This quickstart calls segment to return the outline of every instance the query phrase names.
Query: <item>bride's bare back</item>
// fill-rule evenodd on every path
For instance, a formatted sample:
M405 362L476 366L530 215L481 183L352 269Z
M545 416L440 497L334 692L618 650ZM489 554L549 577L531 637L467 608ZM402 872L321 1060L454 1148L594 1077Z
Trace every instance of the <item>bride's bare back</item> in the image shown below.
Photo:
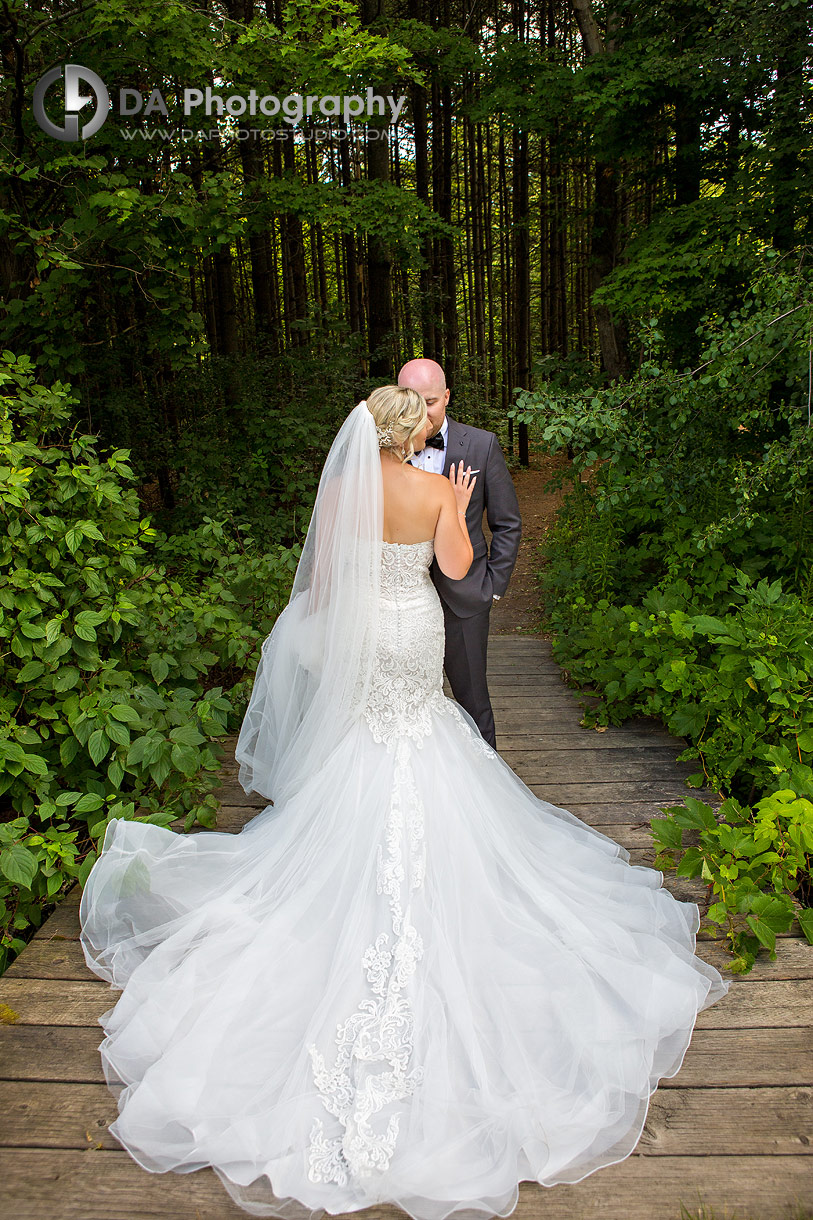
M458 502L451 480L441 475L420 470L383 451L381 457L383 488L383 536L385 541L409 545L434 538L437 562L444 574L453 579L461 579L468 572L473 554L463 513L459 513ZM473 485L475 475L467 481L467 486Z

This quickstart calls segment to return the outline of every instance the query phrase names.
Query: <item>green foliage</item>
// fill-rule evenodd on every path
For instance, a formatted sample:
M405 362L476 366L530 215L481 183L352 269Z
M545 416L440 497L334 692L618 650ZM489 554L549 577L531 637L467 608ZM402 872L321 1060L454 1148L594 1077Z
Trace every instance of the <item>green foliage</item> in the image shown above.
M6 262L0 343L32 353L49 376L68 376L97 421L109 391L140 385L139 405L146 415L160 399L157 392L170 375L190 367L206 348L205 326L192 293L191 276L198 262L275 227L281 214L319 222L332 240L332 231L376 232L388 239L398 257L418 257L421 238L448 231L436 215L408 192L360 179L348 185L306 181L297 173L244 177L237 152L228 150L234 124L221 124L223 143L164 141L159 134L182 128L202 135L218 124L201 110L183 115L182 90L217 79L223 95L252 88L281 97L304 87L318 95L349 95L379 81L407 83L415 74L409 50L393 38L391 29L370 31L347 0L290 0L282 6L279 26L257 11L248 24L221 12L217 20L181 0L143 0L135 7L120 0L107 0L50 21L24 7L17 14L25 48L26 81L65 56L64 47L93 41L93 68L107 82L114 99L117 86L159 88L169 113L123 118L115 107L90 145L59 145L39 130L31 112L29 87L20 97L12 70L0 82L0 113L10 130L19 128L20 136L0 159L7 190L0 193L0 240L15 252ZM254 127L272 128L285 123L259 114L251 119Z
M791 740L800 757L813 758L813 609L782 593L778 582L753 584L744 572L737 570L727 593L731 603L727 613L716 616L695 609L686 582L650 591L638 605L613 606L605 597L589 608L582 597L571 604L571 624L565 631L559 611L551 617L560 631L553 654L567 666L577 680L596 686L604 697L601 706L586 715L586 722L618 723L635 714L653 715L663 720L671 732L692 742L679 759L701 759L702 770L691 776L688 783L738 791L747 799L770 782L769 748Z
M173 535L197 528L206 517L230 521L237 539L246 530L257 539L270 537L293 544L302 537L308 522L324 457L335 434L353 402L358 401L356 346L339 326L320 332L328 347L323 353L313 339L282 355L229 360L212 358L199 370L190 370L179 378L173 405L178 433L161 438L170 449L175 507L155 518ZM141 435L142 450L148 441Z
M99 457L94 437L66 429L73 395L62 382L46 388L35 381L30 360L4 352L0 364L0 574L0 793L3 825L0 852L0 967L23 946L22 932L40 921L43 905L57 897L66 883L86 877L110 818L138 818L163 826L182 818L184 827L214 825L220 752L216 739L235 727L244 690L238 680L287 596L297 552L282 547L261 553L248 532L232 537L222 523L205 519L196 532L183 539L158 538L148 519L141 519L126 449Z
M676 867L678 876L701 877L711 888L716 899L707 910L710 922L724 927L734 958L730 969L739 974L751 970L760 946L768 950L773 961L776 956L776 934L788 931L796 917L807 940L813 945L813 909L808 906L797 908L792 896L805 876L809 876L813 857L813 773L809 767L797 767L797 785L773 791L750 809L732 798L724 801L717 815L706 803L687 797L684 805L666 808L666 817L652 819L651 826L658 851L656 867Z
M813 522L811 463L813 432L808 425L808 338L813 327L813 280L808 272L783 268L770 252L742 308L723 318L707 317L701 328L703 348L698 367L680 373L669 364L655 318L643 328L646 356L630 381L599 388L543 386L534 391L518 391L514 416L532 425L551 452L570 446L578 474L600 464L592 483L596 521L609 512L623 554L615 573L614 588L635 592L679 571L683 575L715 549L753 575L782 576L792 589L805 590L809 576Z

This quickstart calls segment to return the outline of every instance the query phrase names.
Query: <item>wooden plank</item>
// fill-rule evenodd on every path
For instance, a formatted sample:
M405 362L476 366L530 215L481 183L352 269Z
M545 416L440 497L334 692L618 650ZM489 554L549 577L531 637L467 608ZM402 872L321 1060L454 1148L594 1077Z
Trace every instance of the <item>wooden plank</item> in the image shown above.
M779 1155L813 1156L810 1122L813 1089L804 1086L778 1087L757 1088L658 1089L651 1097L648 1115L641 1138L641 1149L650 1155L669 1156L698 1154L708 1142L718 1155L760 1154L770 1149ZM107 1129L117 1116L116 1100L106 1085L29 1081L0 1081L0 1147L76 1148L119 1148L116 1139Z
M581 748L593 746L600 749L609 749L618 744L644 745L655 744L671 747L676 755L686 749L686 743L657 726L622 730L614 725L601 731L582 724L583 713L580 709L552 707L546 709L540 708L532 714L504 709L495 712L496 735L499 749L501 739L503 749L524 748L532 749L542 744L553 748L561 741L564 747L571 741ZM224 765L223 770L224 778L237 778L237 768L231 777L226 774L228 768Z
M4 978L26 978L88 981L98 978L87 967L78 937L78 921L75 936L69 939L35 939L6 972ZM777 959L772 963L767 954L759 957L755 966L747 978L751 980L756 977L768 979L813 978L813 948L800 934L782 941L777 950ZM732 959L721 939L717 942L709 941L699 955L723 972Z
M78 917L79 887L77 883L62 901L54 913L38 931L32 941L37 939L60 940L77 938L79 933ZM674 874L666 873L665 886L680 900L697 902L701 900L706 893L706 887L699 881L678 877Z
M528 637L521 638L506 636L498 636L490 635L488 643L488 658L495 661L525 659L537 659L558 664L554 659L552 646L550 641L534 640Z
M489 635L489 646L496 649L505 647L509 649L513 646L517 648L524 648L530 650L541 650L547 653L552 653L553 642L543 634L536 632L525 634L513 631L495 632Z
M663 816L663 808L661 803L646 800L621 802L596 800L572 804L569 809L575 816L602 831L616 837L615 829L607 829L611 827L618 827L620 834L622 828L626 826L644 829L651 837L650 819Z
M636 1152L622 1162L606 1167L573 1185L560 1185L546 1189L533 1182L522 1182L512 1220L644 1220L681 1220L681 1205L696 1213L701 1203L714 1210L717 1220L728 1220L733 1211L744 1220L789 1220L790 1208L811 1208L813 1200L810 1166L802 1156L742 1156L652 1157ZM148 1174L124 1151L14 1149L0 1152L3 1203L13 1220L39 1220L52 1212L62 1220L245 1220L246 1212L236 1206L211 1168L188 1174ZM391 1205L377 1204L369 1208L337 1215L334 1220L403 1220L404 1213Z
M67 1027L62 1025L34 1026L0 1024L0 1079L26 1081L51 1081L85 1083L105 1083L98 1047L105 1036L100 1026ZM782 1083L776 1080L771 1083Z
M119 1144L107 1129L117 1116L116 1100L105 1084L86 1084L28 1081L0 1081L0 1147L68 1148L81 1149L120 1148Z
M78 941L78 921L77 924L77 938L65 939L57 939L35 938L4 973L4 978L25 978L73 980L89 980L97 977L87 967L81 947Z
M737 1155L760 1154L770 1150L779 1155L813 1156L813 1128L811 1122L813 1088L806 1086L776 1088L768 1086L759 1088L712 1088L703 1090L675 1087L667 1090L659 1089L652 1096L649 1111L640 1144L641 1151L653 1156L700 1154L708 1141L718 1154Z
M97 1151L90 1143L83 1151L17 1149L0 1151L0 1203L10 1220L41 1220L52 1215L62 1220L245 1220L247 1213L233 1202L212 1169L206 1169L188 1174L152 1174L145 1171L123 1150ZM396 1220L404 1214L392 1207L386 1220ZM361 1213L354 1213L343 1220L357 1220ZM384 1220L383 1209L376 1212Z
M563 673L555 663L547 663L531 660L527 662L519 660L515 663L490 663L487 668L487 681L490 691L501 686L515 685L530 689L541 684L560 685L566 690L577 695L589 693L591 698L597 698L593 689L584 692L568 683L565 679Z
M232 805L245 805L259 811L268 805L268 800L254 792L247 796L236 778L225 782L213 791L219 802Z
M659 1088L684 1087L702 1088L711 1086L730 1087L813 1085L813 1029L809 1027L791 1029L737 1029L727 1030L695 1028L685 1059L677 1075L661 1082Z
M101 1014L115 1004L120 993L110 988L104 980L82 981L64 980L55 988L53 981L4 976L0 981L0 1003L9 1006L19 1023L27 1025L47 1025L60 1024L68 1026L94 1025ZM728 995L698 1016L698 1028L735 1028L778 1027L813 1025L813 987L801 985L796 981L767 978L750 980L746 977L736 978Z
M659 1088L691 1088L813 1085L813 1028L803 1027L780 1029L695 1029L684 1061L678 1074L661 1082ZM104 1035L100 1027L0 1025L0 1080L105 1083L98 1047Z
M45 939L52 940L67 936L77 936L79 928L78 916L81 893L81 888L77 881L70 889L61 900L54 911L35 932L29 946L39 939ZM2 986L2 978L0 978L0 986Z
M503 715L497 733L497 739L503 738L504 746L498 750L504 758L514 754L532 753L542 748L549 750L571 750L591 749L605 751L631 747L668 749L673 759L685 748L683 743L677 741L664 730L660 732L639 730L622 731L617 728L609 728L603 732L581 727L575 729L564 725L556 718L551 717L551 726L542 732L537 728L520 727L519 720L516 730L505 727Z
M576 733L560 726L556 733L539 735L536 739L510 736L499 753L512 768L516 770L552 765L559 759L573 772L582 775L581 765L609 767L621 760L635 764L636 772L647 775L654 769L673 770L690 774L698 770L699 762L695 759L679 760L681 746L662 739L617 735L598 736L579 729ZM592 771L587 771L584 778L589 778Z
M79 885L75 884L51 917L37 932L31 943L39 939L58 941L78 938L79 932L78 914L79 900ZM665 887L681 901L699 902L705 898L707 888L700 881L678 877L672 873L667 873L665 879Z
M549 802L570 810L571 806L598 803L602 804L636 802L643 801L669 805L682 804L686 795L698 796L703 800L702 792L688 788L678 776L672 779L665 775L657 779L637 778L633 780L606 782L596 779L592 781L579 780L547 782L535 779L528 780L523 776L519 776L536 795Z
M628 779L633 774L647 781L680 782L680 777L687 778L697 770L693 762L676 762L673 753L657 746L648 748L632 748L620 747L615 750L601 752L587 748L575 748L567 752L545 749L533 751L512 751L505 754L505 760L525 783L569 783L577 774L581 783L597 782L606 784Z
M539 657L552 660L553 656L552 642L538 637L519 637L508 635L490 635L488 646L489 655L496 658Z
M584 712L575 702L574 693L565 687L561 693L567 697L563 700L557 699L558 704L571 710L577 718L577 733L586 740L617 737L622 738L639 734L645 739L659 738L681 750L688 744L683 738L674 736L660 721L651 717L633 717L618 725L601 726L597 729L584 727L578 723ZM521 715L509 706L496 724L498 735L504 726L507 740L513 736L534 735L539 736L538 724L549 723L555 727L553 731L562 731L558 714L547 714L539 701L533 703L533 715ZM237 777L238 765L234 757L237 736L221 737L216 744L223 749L222 772Z
M492 705L496 711L501 708L515 713L522 712L530 719L538 709L558 709L569 711L580 718L584 715L587 705L579 707L579 698L566 688L546 687L540 690L536 688L519 688L513 685L490 690Z
M612 749L620 747L659 745L670 750L674 757L686 748L686 742L670 734L667 729L653 721L633 727L628 724L621 726L609 726L601 730L583 727L580 722L584 712L577 707L567 705L536 709L533 714L515 712L510 709L501 711L496 721L497 737L499 752L518 750L536 750L540 744L550 749L559 748L565 749L578 748ZM232 753L222 761L220 773L224 780L236 781L239 767Z
M232 833L238 833L251 819L259 814L270 802L266 802L261 808L247 805L221 805L218 810L216 825L213 829L219 832ZM182 834L183 830L183 823L181 819L176 823L171 824L170 828ZM191 833L196 833L203 830L203 827L197 826Z
M0 1003L10 1010L3 1019L9 1023L33 1025L98 1026L98 1017L116 1003L120 993L109 987L105 980L81 981L62 981L57 989L52 981L10 977L7 973L0 980Z
M544 783L536 781L527 782L524 776L519 776L535 796L561 809L574 810L581 805L608 805L648 803L657 804L659 809L666 805L681 805L687 795L693 795L692 790L679 780L627 780L610 783L573 781L569 783Z

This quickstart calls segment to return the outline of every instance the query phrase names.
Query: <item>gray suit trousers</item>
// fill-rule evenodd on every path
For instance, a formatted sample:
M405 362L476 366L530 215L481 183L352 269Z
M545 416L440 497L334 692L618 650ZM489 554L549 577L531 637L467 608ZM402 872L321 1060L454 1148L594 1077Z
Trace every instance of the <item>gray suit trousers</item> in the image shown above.
M496 750L495 722L486 679L487 651L490 607L479 613L460 618L443 602L445 626L445 644L444 667L455 699L474 719L483 738Z

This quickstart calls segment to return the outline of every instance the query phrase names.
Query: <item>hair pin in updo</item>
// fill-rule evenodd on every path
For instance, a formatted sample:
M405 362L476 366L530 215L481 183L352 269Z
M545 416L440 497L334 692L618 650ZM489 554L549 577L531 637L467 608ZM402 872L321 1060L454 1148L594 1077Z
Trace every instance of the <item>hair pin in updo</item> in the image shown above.
M393 438L392 427L383 428L376 424L376 432L377 432L379 448L382 448L392 444Z

